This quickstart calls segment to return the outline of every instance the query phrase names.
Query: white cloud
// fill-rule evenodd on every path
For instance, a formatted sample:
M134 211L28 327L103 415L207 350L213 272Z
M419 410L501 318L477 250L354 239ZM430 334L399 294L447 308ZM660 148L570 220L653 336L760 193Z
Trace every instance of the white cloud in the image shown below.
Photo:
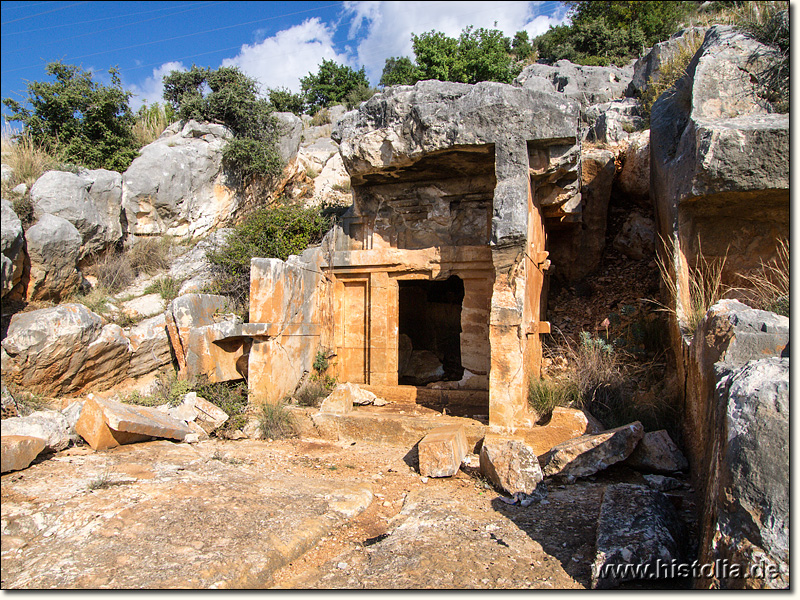
M172 61L163 64L153 70L152 75L146 78L140 85L132 84L128 88L134 95L131 99L130 104L133 111L137 111L144 103L151 104L156 102L163 103L163 76L169 74L172 70L184 71L188 70L181 62Z
M351 39L364 35L357 47L357 66L365 65L369 80L376 84L380 78L386 57L395 56L413 56L411 36L433 30L440 31L451 37L457 37L466 26L500 29L507 36L511 37L519 30L527 30L531 36L542 34L549 26L564 22L565 9L557 2L502 2L466 1L457 3L449 2L395 1L350 1L345 3L345 15L352 18L349 34Z
M265 88L285 87L297 93L300 89L299 79L311 72L315 72L323 59L333 60L341 64L349 64L346 56L338 54L334 48L333 37L335 28L315 17L300 24L279 32L274 36L255 44L244 44L236 57L222 60L222 66L238 66L246 74L257 79Z

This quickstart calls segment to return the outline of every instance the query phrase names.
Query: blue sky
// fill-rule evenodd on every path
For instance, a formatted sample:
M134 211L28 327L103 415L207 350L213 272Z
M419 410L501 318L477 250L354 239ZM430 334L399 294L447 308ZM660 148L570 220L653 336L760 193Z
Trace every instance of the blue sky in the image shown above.
M324 58L357 68L364 66L372 83L377 84L387 56L412 56L410 34L436 30L456 37L466 25L500 29L510 36L522 28L534 36L565 20L566 9L560 2L411 2L353 2L244 2L208 1L163 2L43 1L1 1L2 43L1 48L2 98L26 99L26 82L46 79L45 64L58 60L94 71L99 81L108 82L108 68L118 66L124 86L135 94L131 104L135 110L144 101L160 101L162 76L174 69L187 69L194 63L204 67L237 66L266 87L285 87L299 92L299 78L315 71Z

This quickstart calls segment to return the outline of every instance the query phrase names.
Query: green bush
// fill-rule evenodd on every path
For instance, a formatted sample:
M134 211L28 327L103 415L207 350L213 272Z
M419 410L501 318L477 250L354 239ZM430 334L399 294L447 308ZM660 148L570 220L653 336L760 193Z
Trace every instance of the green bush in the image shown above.
M202 382L196 383L191 390L225 412L229 417L221 429L225 431L232 431L245 427L247 420L245 414L248 407L248 391L246 382L218 382L214 383Z
M260 429L264 438L281 439L297 436L297 428L295 419L284 403L270 403L266 402L259 407L258 417Z
M554 408L559 406L568 407L579 403L578 387L575 381L568 379L543 379L532 377L529 382L528 401L530 406L540 418L540 423L548 420Z
M345 96L358 89L371 88L363 66L358 72L347 66L338 64L334 61L323 59L316 74L310 73L300 80L302 90L310 114L315 114L318 110L345 102Z
M66 160L92 169L101 168L123 172L139 153L133 134L134 117L129 105L130 92L124 91L117 70L110 68L111 84L107 86L94 81L91 73L77 66L53 62L46 66L46 74L54 77L54 81L35 81L28 84L28 97L25 102L30 108L11 98L3 98L3 104L11 110L8 120L23 122L23 134L30 136L35 146L53 154L58 154Z
M305 111L305 100L302 94L295 94L283 87L270 89L268 93L269 101L276 112L291 112L299 116Z
M290 254L299 254L311 245L320 242L334 222L318 208L305 208L300 205L286 205L273 208L264 208L253 211L228 235L224 243L206 253L215 278L214 292L228 296L237 305L244 308L248 306L250 279L250 260L254 257L287 259Z
M379 85L383 87L398 85L412 85L420 80L420 73L409 57L391 57L386 59Z
M276 145L280 133L278 122L273 115L273 107L269 101L259 96L257 82L234 67L221 67L215 70L193 66L191 70L184 72L174 71L164 77L164 99L169 102L178 117L183 120L191 119L222 124L230 128L235 138L228 143L223 151L224 164L242 177L244 181L279 175L283 167Z
M764 65L758 74L756 84L760 95L770 103L776 112L783 113L789 112L790 86L790 58L789 49L790 35L788 3L784 2L755 4L748 12L743 12L738 20L738 28L746 34L769 47L769 51L756 53L749 59Z

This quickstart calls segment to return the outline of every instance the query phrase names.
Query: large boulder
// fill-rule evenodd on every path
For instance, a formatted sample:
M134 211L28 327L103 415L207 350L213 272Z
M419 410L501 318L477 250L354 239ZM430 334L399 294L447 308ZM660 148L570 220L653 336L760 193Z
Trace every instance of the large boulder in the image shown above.
M303 125L302 120L291 112L276 112L273 116L277 119L279 128L280 128L277 149L282 162L285 164L294 159L297 154L300 147L303 131Z
M70 426L66 417L60 412L52 410L36 411L26 417L14 417L1 420L0 425L3 436L23 436L39 438L44 441L43 450L53 452L59 451L68 447L70 443Z
M222 168L222 151L234 134L222 125L192 121L184 124L178 123L168 127L157 140L141 149L139 156L123 174L122 206L127 220L128 233L136 235L166 234L184 237L188 236L199 237L217 227L230 222L241 205L241 198L234 190Z
M616 189L619 193L628 197L641 204L649 206L650 190L650 130L645 130L630 137L628 145L625 151L623 167L615 184Z
M33 226L29 228L26 235L27 241L27 249L30 260L30 277L27 289L27 297L29 301L38 300L48 300L59 301L69 297L79 286L81 279L77 266L82 244L82 236L73 224L64 218L44 213Z
M129 329L128 336L131 352L130 363L127 375L132 378L143 376L171 363L172 358L169 340L167 333L165 314L160 314L140 322Z
M35 182L30 191L36 217L48 213L65 219L72 223L80 233L82 238L80 258L102 251L119 241L122 236L121 214L122 180L120 173L104 170L82 171L77 174L59 171L48 171Z
M544 88L543 81L550 85L551 89L579 102L583 107L606 102L623 97L633 75L632 66L620 67L581 66L564 59L556 62L552 66L537 63L526 67L514 81L514 85L540 90Z
M0 296L4 297L18 283L22 276L25 253L23 249L25 240L21 222L14 211L10 201L3 199L0 204Z
M685 457L670 437L666 429L645 433L632 454L624 463L634 469L648 473L673 473L679 471L684 471L688 469L688 463Z
M518 493L530 495L535 491L538 484L544 478L535 452L522 438L498 434L487 434L482 443L480 454L480 471L497 486L512 496Z
M120 327L112 324L103 326L102 318L80 304L64 304L57 307L16 314L11 319L7 336L2 342L2 376L15 384L49 395L55 396L82 391L90 386L109 387L125 379L130 358L128 341Z
M5 473L10 471L21 470L27 468L37 456L41 453L45 446L45 440L38 437L17 435L9 435L3 434L0 438L1 449L0 454L0 472Z
M633 98L625 98L625 99L602 103L590 106L584 111L583 119L588 126L586 133L589 140L608 145L622 144L628 141L635 131L641 130L646 126L646 122L641 116L641 106L639 101Z

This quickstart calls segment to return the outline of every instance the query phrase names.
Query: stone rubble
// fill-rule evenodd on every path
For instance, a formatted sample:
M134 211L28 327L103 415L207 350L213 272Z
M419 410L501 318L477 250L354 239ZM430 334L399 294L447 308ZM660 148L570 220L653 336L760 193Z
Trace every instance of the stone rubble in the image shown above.
M501 489L512 496L520 492L529 495L533 494L543 477L542 471L534 451L522 438L498 434L486 434L481 447L480 456L481 473Z

